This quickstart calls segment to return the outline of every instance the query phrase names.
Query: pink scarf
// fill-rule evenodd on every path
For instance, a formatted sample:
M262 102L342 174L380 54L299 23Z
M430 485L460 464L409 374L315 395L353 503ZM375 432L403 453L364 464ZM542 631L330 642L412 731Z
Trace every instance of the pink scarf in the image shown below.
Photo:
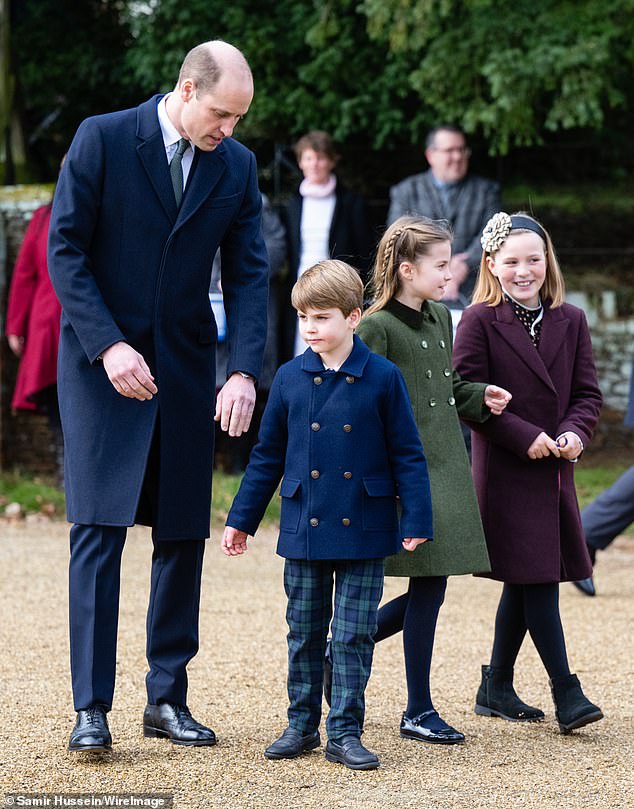
M320 198L324 198L334 193L337 182L336 176L331 174L327 182L323 184L318 184L304 179L299 186L299 192L302 197Z

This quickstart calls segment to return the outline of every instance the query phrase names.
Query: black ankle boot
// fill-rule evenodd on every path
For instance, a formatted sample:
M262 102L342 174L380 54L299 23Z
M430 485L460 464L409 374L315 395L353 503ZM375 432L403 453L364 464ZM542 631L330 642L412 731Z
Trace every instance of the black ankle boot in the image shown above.
M544 719L544 714L541 710L525 704L518 696L513 687L513 668L500 668L482 665L482 680L477 693L475 709L476 714L486 716L497 716L510 721L522 722L539 721Z
M550 680L552 694L556 709L555 714L562 734L568 734L573 730L604 718L600 708L589 701L582 691L578 678L574 673L563 677L554 678Z

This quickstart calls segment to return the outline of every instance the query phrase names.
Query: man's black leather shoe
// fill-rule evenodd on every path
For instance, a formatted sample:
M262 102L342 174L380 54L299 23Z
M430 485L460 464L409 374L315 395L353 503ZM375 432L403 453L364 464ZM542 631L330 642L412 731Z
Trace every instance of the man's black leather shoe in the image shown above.
M340 763L353 770L367 770L379 768L380 763L378 757L363 746L358 738L354 736L349 736L341 738L340 742L335 742L330 739L327 743L325 755L328 761Z
M281 736L272 743L264 752L265 757L275 760L280 759L290 759L298 757L303 753L317 748L321 743L318 730L308 734L304 734L292 727L288 727L284 731Z
M454 744L464 742L465 738L463 734L447 724L440 718L435 710L429 710L413 718L409 718L404 713L400 725L400 735L407 738L413 738L421 741L438 744ZM437 727L427 727L426 721L430 724ZM436 726L440 723L446 726L442 728Z
M593 580L592 576L585 579L574 581L573 580L573 584L583 593L588 596L596 596L596 589Z
M215 745L217 740L214 731L194 720L187 706L163 703L159 705L146 705L143 718L143 730L145 738L169 738L172 743L181 745L194 746L208 746Z
M77 712L77 719L69 740L68 750L74 752L104 752L111 751L112 745L112 740L108 725L105 706L95 705Z

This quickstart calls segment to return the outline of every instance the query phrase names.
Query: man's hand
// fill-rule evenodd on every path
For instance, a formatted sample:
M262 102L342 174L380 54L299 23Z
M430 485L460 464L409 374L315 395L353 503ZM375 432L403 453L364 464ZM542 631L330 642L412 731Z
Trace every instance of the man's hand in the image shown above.
M570 461L574 461L580 456L583 451L583 444L579 436L575 433L571 431L566 431L558 437L556 442L562 457Z
M494 385L489 385L485 388L484 397L484 403L490 410L493 415L500 415L504 410L509 402L512 398L512 394L504 389Z
M530 459L538 459L546 457L551 454L560 457L560 450L555 441L544 432L541 432L526 451Z
M428 538L405 538L402 542L403 548L408 551L414 551L417 546L424 543L428 541Z
M142 401L152 399L153 395L157 393L158 389L154 383L154 378L142 355L125 342L120 341L114 344L104 351L102 358L104 368L110 381L120 395Z
M243 377L238 373L233 373L218 394L216 404L215 421L220 421L221 430L228 432L231 437L238 437L249 429L256 399L256 393L254 381Z
M445 285L445 292L442 299L451 300L458 300L460 287L466 279L469 273L469 266L467 262L468 254L464 252L451 256L449 267L452 276L451 280Z
M221 541L221 548L224 554L230 556L235 556L243 554L247 549L247 543L248 535L244 532L227 525L225 527L223 537Z
M14 355L19 358L22 356L24 349L24 337L12 334L8 334L7 338L9 346Z

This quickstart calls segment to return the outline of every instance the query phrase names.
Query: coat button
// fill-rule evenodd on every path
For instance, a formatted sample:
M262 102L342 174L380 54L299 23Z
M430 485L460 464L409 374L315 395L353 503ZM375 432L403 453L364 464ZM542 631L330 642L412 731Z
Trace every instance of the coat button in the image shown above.
M348 527L349 526L351 522L349 518L343 518L342 521L342 525L346 527Z
M311 424L311 429L316 432L320 430L320 424L316 422L315 422Z
M310 523L311 527L317 527L319 524L319 519L315 517L314 517L310 519Z
M356 379L352 376L348 375L347 377L346 375L346 382L349 384L354 384L355 380Z
M352 478L352 473L348 471L347 471L343 473L343 477L348 480Z
M312 470L310 474L313 479L317 479L320 477L320 473L319 470Z
M444 376L447 377L451 376L451 372L450 369L445 368L443 372Z
M315 385L319 385L323 382L322 377L318 376L315 376L313 380Z
M425 372L425 374L426 378L430 379L432 377L432 373L431 369L427 369Z
M422 340L421 342L421 346L423 349L427 349L428 348L428 344L426 340Z
M348 424L344 424L343 427L344 432L346 432L348 433L352 431L352 425Z
M439 342L439 347L441 348L445 348L445 341L441 339Z
M448 398L448 404L452 406L455 405L455 398L452 396Z
M430 398L429 401L429 406L431 407L435 407L437 403L435 399L434 398Z

